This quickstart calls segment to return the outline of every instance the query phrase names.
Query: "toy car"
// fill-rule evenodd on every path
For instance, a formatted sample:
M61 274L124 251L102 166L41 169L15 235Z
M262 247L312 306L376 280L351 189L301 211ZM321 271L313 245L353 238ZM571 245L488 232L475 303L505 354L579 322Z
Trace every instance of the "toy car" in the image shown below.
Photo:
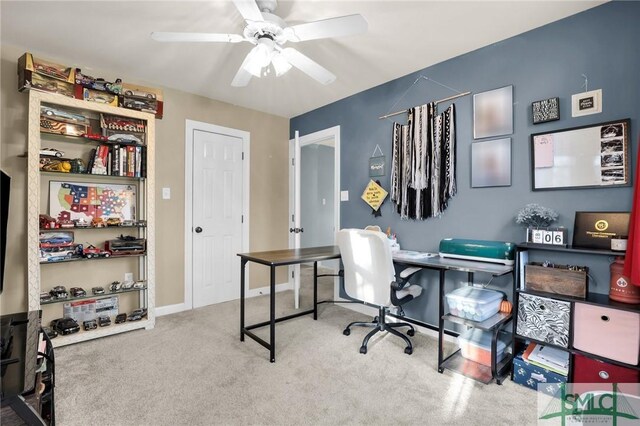
M83 289L79 287L72 287L71 289L70 287L70 292L73 297L82 297L86 296L86 291Z
M125 281L121 284L121 288L124 289L128 289L126 290L133 288L133 286L135 282L132 280L130 281Z
M68 298L68 294L66 290L66 287L62 286L54 286L50 291L51 296L56 299L64 299Z
M107 141L108 139L107 137L102 135L96 134L81 134L81 138L82 137L93 140L100 141Z
M109 316L100 316L98 319L98 323L100 327L103 327L108 326L111 324L111 320Z
M53 298L51 294L46 292L41 292L40 295L40 301L41 303L51 301Z
M120 218L108 218L106 222L107 226L120 226L122 222Z
M127 314L125 313L120 313L122 314L118 314L115 319L115 323L117 324L125 322L127 319Z
M85 86L91 84L96 80L92 77L87 75L82 74L80 68L76 68L75 76L75 80L76 84L82 85Z
M147 309L145 308L141 308L133 310L131 315L138 315L143 318L143 317L147 316Z
M128 316L127 321L138 321L142 319L142 317L141 315L132 313L132 314Z
M74 220L74 223L75 227L80 228L87 228L91 226L91 225L86 219L80 218L82 219L78 219Z
M111 292L115 292L121 290L122 286L122 285L119 281L115 281L111 283L109 288Z
M61 319L56 319L51 322L51 327L60 334L65 335L72 334L78 332L80 328L77 322L70 318L59 318Z
M83 327L85 331L96 329L98 326L96 320L87 320L83 322Z
M133 284L133 288L140 289L146 288L145 287L145 281L135 281Z
M125 99L123 104L127 108L139 110L145 110L154 111L155 107L150 103L144 100Z
M49 327L43 327L43 332L50 338L48 339L53 339L58 336L58 333L53 329Z
M124 94L128 96L135 96L144 97L150 99L156 99L156 95L152 93L146 92L142 90L130 88L128 88L124 90Z
M136 222L132 220L124 220L120 225L120 226L125 227L132 227L136 225Z
M46 262L51 262L63 260L68 260L75 257L82 257L82 250L83 246L79 244L75 246L63 247L41 248L40 251L40 260Z
M68 72L60 70L52 66L39 63L35 63L35 68L37 72L65 80L68 78Z
M63 219L59 221L59 223L61 228L74 228L75 226L74 222L70 220L64 219Z
M107 91L114 94L121 94L123 89L122 84L122 80L119 78L117 78L114 83L106 83L105 86Z
M87 100L94 102L102 103L106 103L105 104L110 102L108 98L105 96L99 95L95 95L93 96L88 98Z
M116 134L109 136L108 141L126 144L141 144L142 140L136 136L127 134Z
M104 294L105 292L103 287L93 287L92 290L93 295L97 295Z
M40 109L41 115L45 115L54 118L63 119L79 122L83 122L83 123L87 121L86 117L82 115L69 112L61 109L49 107L43 105Z
M92 81L83 85L86 87L95 90L106 91L106 86L108 83L102 78L97 78Z
M97 228L106 227L106 224L104 220L100 217L95 217L92 219L91 226Z
M83 256L88 259L92 258L103 257L108 257L112 254L109 252L96 247L93 245L89 245L83 248Z
M64 156L64 152L53 148L43 148L39 150L39 154L42 156L48 156L59 157L59 158Z
M73 243L73 233L68 231L63 232L41 232L39 236L39 240L40 248L70 247Z

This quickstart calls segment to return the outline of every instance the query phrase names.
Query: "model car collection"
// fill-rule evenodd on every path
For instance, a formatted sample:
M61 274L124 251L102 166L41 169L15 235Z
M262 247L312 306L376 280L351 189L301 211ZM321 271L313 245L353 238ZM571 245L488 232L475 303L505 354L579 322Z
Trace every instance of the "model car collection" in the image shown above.
M104 257L108 257L112 254L109 251L103 250L94 246L95 245L88 245L83 248L83 256L88 259L95 258Z
M112 217L107 219L106 224L108 226L120 226L122 223L121 219L116 217Z
M105 293L105 291L103 287L99 287L99 286L97 287L92 287L92 291L93 295L100 295Z
M53 339L58 336L58 333L53 329L49 327L43 327L43 332L50 338L48 339Z
M100 316L98 319L98 323L100 327L103 327L108 326L111 324L111 320L109 316Z
M127 319L127 314L125 313L121 313L117 315L115 319L115 324L117 324L124 323Z
M136 136L134 135L126 134L122 134L118 133L120 134L115 134L108 137L108 141L110 142L114 142L124 144L141 144L142 140Z
M86 292L83 288L77 287L71 287L70 290L72 297L82 297L86 296Z
M83 321L83 329L86 331L90 330L97 329L98 325L96 320L85 320L87 321Z

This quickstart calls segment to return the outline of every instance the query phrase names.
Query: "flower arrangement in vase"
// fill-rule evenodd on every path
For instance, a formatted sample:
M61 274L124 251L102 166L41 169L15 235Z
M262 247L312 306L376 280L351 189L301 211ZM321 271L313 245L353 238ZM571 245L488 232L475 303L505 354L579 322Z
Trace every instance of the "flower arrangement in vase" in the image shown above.
M555 222L558 218L558 213L551 209L535 203L530 203L519 211L515 219L516 223L523 225L527 227L527 236L526 241L531 242L531 231L535 229L547 229L551 223Z

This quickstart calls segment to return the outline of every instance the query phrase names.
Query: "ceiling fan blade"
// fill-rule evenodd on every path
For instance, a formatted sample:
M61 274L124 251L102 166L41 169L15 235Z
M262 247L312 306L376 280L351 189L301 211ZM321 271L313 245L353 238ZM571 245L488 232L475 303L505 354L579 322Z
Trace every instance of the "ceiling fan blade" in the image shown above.
M289 41L295 42L334 37L353 35L366 32L369 25L362 15L357 14L340 17L332 18L287 27L284 31Z
M245 20L261 22L265 21L262 14L255 1L256 0L233 0L236 7Z
M337 77L329 71L294 48L286 48L281 50L281 53L288 62L292 65L322 84L326 85L332 83Z
M162 42L222 42L237 43L245 40L243 36L236 34L197 33L180 32L151 32L151 39Z
M237 72L231 84L232 86L237 87L243 87L247 86L249 82L253 75L251 71L250 71L253 65L254 60L253 58L256 53L256 47L254 47L246 56L243 62Z

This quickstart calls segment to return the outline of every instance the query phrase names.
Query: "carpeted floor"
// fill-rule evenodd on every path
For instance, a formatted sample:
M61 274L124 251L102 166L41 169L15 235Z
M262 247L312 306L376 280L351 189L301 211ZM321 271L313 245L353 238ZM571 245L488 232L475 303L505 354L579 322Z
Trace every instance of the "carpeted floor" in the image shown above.
M437 373L437 340L419 333L414 339L414 355L406 356L401 339L388 335L371 340L368 354L362 356L358 350L366 329L356 327L348 338L341 333L349 321L370 319L338 305L321 304L318 322L307 316L279 324L276 330L276 364L269 363L267 350L252 340L239 341L239 302L234 301L159 318L155 330L139 331L56 349L56 412L59 425L196 425L205 424L238 425L362 424L377 425L395 424L424 425L458 424L472 425L535 424L536 393L513 383L483 385L451 372ZM247 306L248 323L268 319L268 295L248 300ZM284 292L277 295L278 315L293 312L293 292ZM311 306L308 284L303 287L301 307ZM326 278L320 293L328 299L332 296L331 284ZM268 327L258 333L268 340Z

